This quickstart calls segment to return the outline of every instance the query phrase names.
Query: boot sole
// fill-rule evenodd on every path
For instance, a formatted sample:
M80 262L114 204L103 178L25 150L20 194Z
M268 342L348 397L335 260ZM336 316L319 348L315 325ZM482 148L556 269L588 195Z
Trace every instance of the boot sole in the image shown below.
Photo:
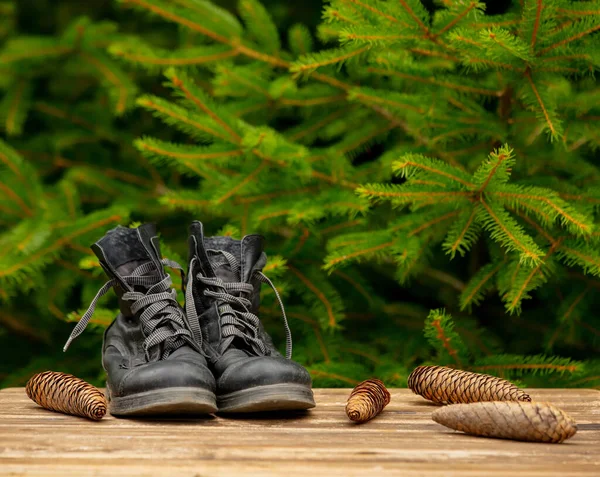
M273 385L259 386L239 391L224 395L218 397L218 408L219 412L228 413L249 413L254 412L277 411L305 410L315 407L315 403L312 390L309 386L294 384L277 384Z
M109 400L109 409L111 414L115 416L139 416L162 415L188 415L209 414L217 411L216 398L214 392L197 388L177 387L144 392L122 397L110 397L108 387L106 393Z

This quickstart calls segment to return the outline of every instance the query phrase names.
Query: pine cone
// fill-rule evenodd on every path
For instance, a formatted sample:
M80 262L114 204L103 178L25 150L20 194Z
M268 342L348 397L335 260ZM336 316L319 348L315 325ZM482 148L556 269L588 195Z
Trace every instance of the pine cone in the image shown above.
M90 384L72 375L59 372L47 371L35 375L29 380L26 386L26 392L29 398L44 408L62 413L85 417L95 420L101 420L107 412L107 405L105 397L102 392Z
M563 411L547 403L496 401L453 405L444 407L433 412L432 419L436 422L452 429L478 436L492 437L525 441L559 443L573 436L577 431L577 426L574 420Z
M346 407L346 413L350 420L361 423L370 420L379 414L390 401L390 394L381 380L377 379L369 379L357 385L350 394Z
M408 379L408 385L411 390L427 399L439 404L450 404L486 401L531 401L530 396L509 381L489 375L469 372L440 366L418 366L410 375Z

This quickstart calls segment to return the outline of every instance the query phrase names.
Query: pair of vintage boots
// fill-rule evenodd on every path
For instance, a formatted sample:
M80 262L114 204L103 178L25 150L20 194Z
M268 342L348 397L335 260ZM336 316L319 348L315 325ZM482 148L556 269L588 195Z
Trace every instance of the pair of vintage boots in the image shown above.
M111 414L119 416L170 414L196 414L216 412L249 412L283 410L302 410L314 407L310 375L303 367L291 360L291 336L282 302L273 284L262 272L267 259L263 249L263 238L258 235L246 235L241 241L226 237L204 237L202 224L196 221L190 226L189 259L185 290L185 312L178 304L169 274L164 271L164 266L182 270L177 263L162 258L155 226L149 223L136 228L118 227L110 231L91 247L110 280L101 288L88 309L74 329L65 347L84 330L91 318L98 299L114 287L119 300L120 313L105 332L102 357L103 366L107 373L107 393ZM271 285L282 310L287 337L287 356L283 357L276 349L258 317L261 283Z

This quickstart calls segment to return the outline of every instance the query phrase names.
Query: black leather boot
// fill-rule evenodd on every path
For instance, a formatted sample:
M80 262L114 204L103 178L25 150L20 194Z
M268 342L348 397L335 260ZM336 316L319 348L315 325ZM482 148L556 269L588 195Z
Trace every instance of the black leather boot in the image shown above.
M163 265L181 269L176 263L161 258L156 230L153 224L145 224L136 229L118 227L110 231L91 247L110 280L102 287L73 331L65 347L65 351L72 340L81 334L91 319L98 299L114 287L119 299L120 313L105 332L103 348L103 366L107 373L107 393L111 414L119 416L169 414L194 414L216 412L215 380L207 365L206 359L195 337L200 331L197 323L190 325L177 301L170 277L163 269Z
M189 253L189 265L186 295L186 312L190 320L199 319L203 337L203 347L208 357L209 365L217 381L217 399L219 412L250 412L284 410L302 410L315 407L310 376L306 369L291 360L291 335L281 300L272 283L262 272L267 260L263 250L263 237L256 235L245 236L241 241L226 237L204 238L202 223L196 221L190 226ZM275 292L283 313L287 337L287 357L283 357L277 350L258 317L261 283L268 283Z

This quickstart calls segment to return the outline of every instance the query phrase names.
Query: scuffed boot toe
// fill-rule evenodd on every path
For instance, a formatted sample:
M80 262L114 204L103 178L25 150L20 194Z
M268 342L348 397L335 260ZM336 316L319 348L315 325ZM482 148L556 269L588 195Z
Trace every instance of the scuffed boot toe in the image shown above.
M208 369L185 361L175 360L167 360L143 365L129 370L122 378L117 389L112 389L109 382L107 389L111 414L118 416L175 414L198 414L211 413L217 411L215 392L215 383L211 373Z
M228 368L218 381L218 402L219 412L253 412L299 410L305 410L315 406L311 385L311 379L309 374L301 365L285 358L273 357L257 357L243 360Z

